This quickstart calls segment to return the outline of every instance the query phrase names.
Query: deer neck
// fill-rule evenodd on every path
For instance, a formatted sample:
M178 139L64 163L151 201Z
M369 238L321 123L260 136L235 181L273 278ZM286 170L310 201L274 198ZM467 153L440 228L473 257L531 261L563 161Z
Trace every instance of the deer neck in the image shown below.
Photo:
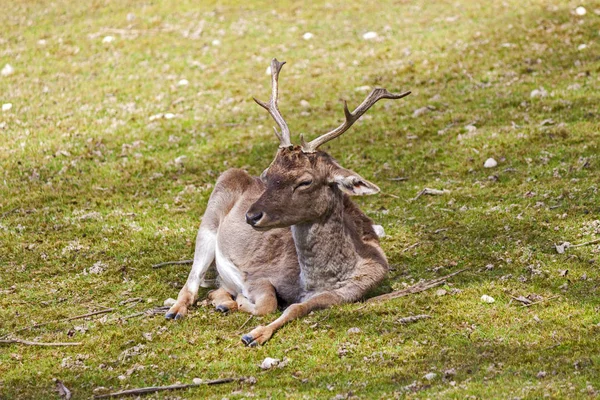
M342 193L337 193L334 201L328 212L318 220L306 223L298 224L291 227L300 267L300 278L306 292L315 292L330 288L344 279L353 270L358 258L348 228L344 222L344 210L343 197Z

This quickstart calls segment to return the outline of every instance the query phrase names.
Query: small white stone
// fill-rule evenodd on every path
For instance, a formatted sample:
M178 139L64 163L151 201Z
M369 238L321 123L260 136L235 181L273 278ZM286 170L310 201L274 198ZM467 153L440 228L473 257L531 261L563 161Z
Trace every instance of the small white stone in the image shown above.
M418 117L427 113L431 111L429 107L422 107L415 110L414 109L413 116L414 118Z
M8 76L14 73L15 70L14 69L10 64L6 64L0 72L1 75L4 76Z
M105 36L102 41L104 43L110 43L114 41L116 39L112 36Z
M484 163L484 168L494 168L498 165L497 161L493 158L488 158Z
M178 81L178 86L187 86L189 83L190 82L186 79L182 79Z
M270 369L278 365L280 361L279 359L275 359L270 357L268 357L264 359L260 366L261 369L266 370Z
M490 304L495 302L495 299L492 297L488 295L482 295L481 297L481 301L486 303L490 303Z
M195 378L192 380L193 384L198 385L202 384L203 380L200 378Z
M172 298L167 298L169 299L164 300L163 304L165 307L169 307L173 306L176 302L176 300Z
M436 378L437 376L438 375L432 372L429 373L428 373L423 377L426 379L429 381L430 381Z
M378 35L377 33L373 31L370 31L363 34L363 39L368 40L374 39L378 37Z
M447 291L444 289L438 289L435 294L439 297L443 296L447 294Z
M3 112L11 110L13 105L11 104L13 103L6 103L2 105L2 110Z
M586 15L587 11L584 6L580 6L576 8L575 13L580 16L582 16Z
M313 38L315 36L311 33L309 32L305 32L307 33L304 33L302 37L303 37L304 40L309 40Z
M131 13L128 13L126 17L126 20L129 22L134 21L136 17L135 14Z
M385 231L383 227L384 226L378 225L373 225L373 228L375 232L378 237L385 237Z
M533 98L542 97L546 97L548 93L547 92L543 87L538 88L540 89L535 89L530 93L530 97Z
M187 156L183 155L178 157L174 160L175 164L181 166L187 158Z
M581 44L578 46L578 50L581 50L579 51L583 50L587 48L587 44Z
M37 41L38 45L43 46L44 46L48 43L47 42L45 39L41 39Z
M310 107L310 103L309 102L305 100L301 100L300 103L301 107L305 108L309 108Z
M119 374L118 379L122 381L127 379L128 378L124 375L120 375Z
M175 114L171 113L166 113L164 116L165 119L171 119L175 118Z
M215 39L211 42L213 46L219 46L221 45L221 41L219 39Z
M357 327L351 327L353 328L349 328L347 332L349 334L357 334L361 333L361 329Z

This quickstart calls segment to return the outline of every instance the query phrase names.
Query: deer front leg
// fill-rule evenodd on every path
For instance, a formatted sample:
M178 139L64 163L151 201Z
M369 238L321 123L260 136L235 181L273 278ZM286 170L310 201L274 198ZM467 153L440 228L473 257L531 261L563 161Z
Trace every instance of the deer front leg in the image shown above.
M214 260L215 256L216 235L214 231L201 225L197 235L193 265L186 283L179 294L176 302L164 316L168 319L182 319L187 313L190 306L196 301L199 287L203 281L204 275Z
M315 296L302 303L296 303L289 306L281 316L267 326L259 326L247 334L243 335L241 339L244 344L251 347L263 344L270 339L274 332L290 321L304 316L315 310L324 309L336 304L342 303L342 298L336 292L326 292Z
M258 316L273 313L277 308L277 301L275 288L273 286L269 281L264 280L253 284L247 289L251 298L255 299L254 303L252 302L242 294L238 294L236 298L237 305L239 310Z

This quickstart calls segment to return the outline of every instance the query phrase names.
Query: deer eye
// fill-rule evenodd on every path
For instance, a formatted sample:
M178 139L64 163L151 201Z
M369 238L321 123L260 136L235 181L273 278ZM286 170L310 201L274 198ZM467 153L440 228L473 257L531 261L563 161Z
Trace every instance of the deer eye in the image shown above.
M295 190L309 187L313 182L313 180L311 179L309 180L307 180L299 182L294 189Z

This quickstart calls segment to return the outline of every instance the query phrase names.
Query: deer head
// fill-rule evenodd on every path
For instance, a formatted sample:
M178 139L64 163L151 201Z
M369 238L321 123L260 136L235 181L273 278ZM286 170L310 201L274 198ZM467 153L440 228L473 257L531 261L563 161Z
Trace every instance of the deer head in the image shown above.
M246 214L246 221L256 229L270 229L314 221L328 214L342 198L342 192L351 195L367 195L379 192L379 188L356 173L341 166L326 152L318 150L320 146L344 133L373 105L381 99L399 99L411 94L407 92L398 95L390 93L385 89L375 88L360 105L351 113L344 101L345 121L340 126L308 143L301 137L301 146L292 146L289 129L278 108L278 79L281 69L285 63L273 59L271 63L272 85L272 94L268 104L254 98L257 103L268 111L279 127L280 131L275 128L275 133L280 142L279 149L274 160L261 176L267 188L260 198L251 206Z

